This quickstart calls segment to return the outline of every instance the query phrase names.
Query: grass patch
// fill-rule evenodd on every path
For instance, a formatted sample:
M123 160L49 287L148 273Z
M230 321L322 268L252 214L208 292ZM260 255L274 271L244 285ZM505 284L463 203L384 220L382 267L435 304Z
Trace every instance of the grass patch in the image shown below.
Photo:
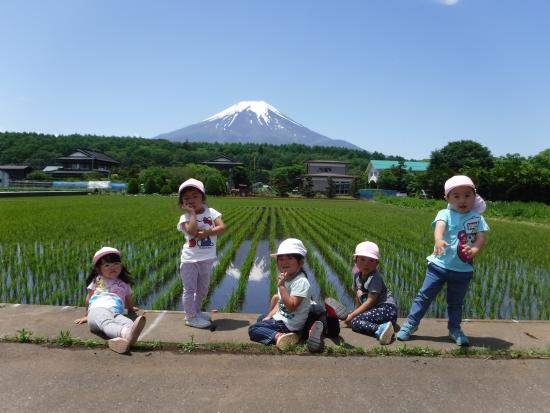
M295 344L290 346L285 350L281 350L273 345L266 345L250 342L241 343L237 342L197 343L191 334L190 340L184 343L163 343L159 341L139 341L133 346L133 351L170 351L182 353L217 353L263 355L302 355L348 357L430 357L463 358L506 359L550 359L550 347L543 349L522 349L506 350L477 347L465 347L446 350L434 349L427 347L409 347L405 345L400 347L394 347L380 346L366 349L361 347L355 347L343 342L334 346L327 346L322 353L310 353L305 344ZM71 335L70 331L61 331L57 337L51 338L36 336L30 331L22 328L13 336L6 336L0 338L0 342L26 343L64 347L104 348L108 345L106 341L98 339L82 339Z

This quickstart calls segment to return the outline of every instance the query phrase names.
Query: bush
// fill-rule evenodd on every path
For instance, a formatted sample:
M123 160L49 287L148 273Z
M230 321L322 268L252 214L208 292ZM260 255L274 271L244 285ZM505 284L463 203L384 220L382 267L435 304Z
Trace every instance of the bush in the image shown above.
M138 194L139 192L139 185L136 179L135 178L131 178L128 182L128 186L127 191L128 194Z
M160 194L163 195L169 195L173 192L168 184L165 184L160 190Z

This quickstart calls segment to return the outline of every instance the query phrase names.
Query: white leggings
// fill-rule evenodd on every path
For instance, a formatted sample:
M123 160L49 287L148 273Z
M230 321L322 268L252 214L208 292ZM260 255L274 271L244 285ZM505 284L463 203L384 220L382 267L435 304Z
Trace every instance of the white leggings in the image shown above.
M98 333L104 333L109 338L113 338L120 337L122 329L126 326L132 326L133 321L121 314L116 314L105 308L95 307L88 310L87 320L91 332Z

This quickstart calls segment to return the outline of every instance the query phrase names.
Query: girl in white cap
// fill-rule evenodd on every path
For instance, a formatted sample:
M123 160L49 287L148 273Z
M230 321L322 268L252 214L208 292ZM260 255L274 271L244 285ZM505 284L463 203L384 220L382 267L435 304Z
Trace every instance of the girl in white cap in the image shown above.
M260 315L256 323L250 326L248 332L251 340L265 344L275 344L281 349L286 349L289 345L297 343L300 339L300 333L304 326L308 317L311 302L310 295L310 284L303 270L304 260L307 252L302 242L294 238L289 238L280 243L277 253L271 254L277 261L277 266L280 272L278 276L278 304L267 314Z
M325 305L330 308L349 326L356 332L376 337L384 345L389 344L392 340L394 333L393 325L397 320L397 311L396 304L391 292L387 287L378 270L380 255L378 246L374 242L367 241L357 244L354 255L355 269L353 280L353 288L355 292L356 308L349 313L343 304L330 297L325 300Z
M475 185L469 177L462 175L452 177L445 182L445 198L449 204L448 208L439 211L432 224L434 231L434 247L432 255L427 257L428 267L423 284L414 301L406 321L396 335L397 339L404 341L409 340L411 336L417 329L422 318L433 300L443 287L447 283L447 305L449 338L460 346L469 346L469 341L461 329L463 302L473 275L473 259L479 254L485 243L485 233L490 229L481 214L485 209L485 203L481 197L477 195Z
M191 327L202 328L209 328L212 323L209 314L201 311L202 302L207 293L213 264L216 259L216 252L217 236L223 232L225 227L221 217L221 213L213 208L209 208L205 203L206 197L204 186L201 181L191 178L182 183L179 188L179 206L188 212L181 216L176 228L184 233L185 241L181 253L180 273L183 284L183 295L182 300L185 313L185 324Z
M95 253L92 260L93 268L86 280L88 292L85 300L86 304L86 316L75 320L76 324L88 323L91 331L95 333L103 333L110 339L108 342L109 348L118 353L126 353L137 340L145 324L145 316L138 316L134 321L123 315L124 309L127 308L129 312L135 312L140 309L133 305L131 295L131 285L135 282L121 262L121 252L111 247L103 247Z

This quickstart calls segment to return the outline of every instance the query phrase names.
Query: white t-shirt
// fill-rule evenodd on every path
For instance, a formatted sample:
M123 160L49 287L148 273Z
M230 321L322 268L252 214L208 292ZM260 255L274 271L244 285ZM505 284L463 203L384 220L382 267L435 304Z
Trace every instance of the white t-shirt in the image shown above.
M300 272L292 279L288 281L285 281L285 287L291 296L303 297L301 302L294 312L289 312L281 299L280 291L278 291L279 299L279 306L278 310L272 318L276 320L282 320L290 331L298 331L302 330L307 319L311 303L310 294L310 284L304 273Z
M196 239L184 230L184 223L189 222L190 218L190 214L185 214L181 216L176 228L184 234L186 242L183 246L181 253L181 262L196 262L208 260L212 260L216 258L216 253L217 235L211 235L203 240ZM214 209L204 205L204 212L196 215L196 219L198 230L207 230L212 228L215 226L214 221L220 217L221 217L221 213Z

